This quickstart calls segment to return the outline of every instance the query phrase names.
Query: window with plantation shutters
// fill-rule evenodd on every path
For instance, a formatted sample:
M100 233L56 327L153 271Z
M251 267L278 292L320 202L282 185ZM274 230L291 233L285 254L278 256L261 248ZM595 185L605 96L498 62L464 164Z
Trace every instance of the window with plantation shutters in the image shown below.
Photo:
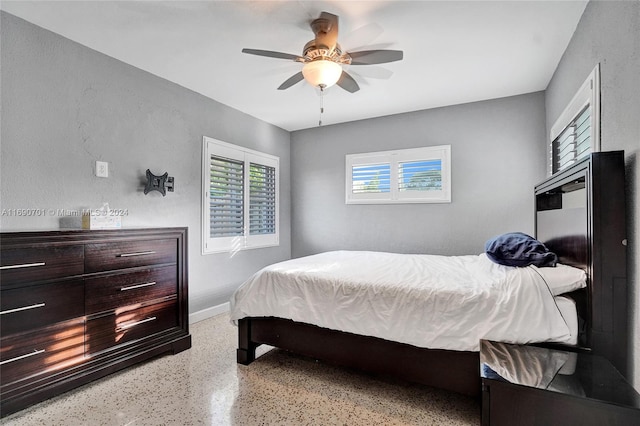
M564 170L592 153L600 151L599 129L600 107L600 87L599 66L596 66L552 127L550 133L549 170L551 174Z
M391 168L389 163L384 163L382 164L371 164L353 165L352 170L351 188L353 194L378 193L389 193L390 191Z
M278 181L279 161L278 157L204 137L203 160L203 253L226 252L234 252L245 249L274 246L279 244L278 217L279 185Z
M424 160L400 162L398 165L398 171L399 175L398 186L398 191L437 191L442 189L442 159L433 159L431 160Z
M446 203L451 201L450 154L450 145L436 146L390 151L346 155L346 204L383 204L406 203Z
M249 223L250 221L249 231L250 235L276 234L276 178L275 167L270 167L265 165L254 163L250 163L250 168Z
M221 237L244 236L244 164L239 161L218 157L211 155L210 160L209 213L210 231L209 236L213 238Z
M570 166L591 153L591 123L590 106L587 106L567 127L553 143L553 173L560 171Z

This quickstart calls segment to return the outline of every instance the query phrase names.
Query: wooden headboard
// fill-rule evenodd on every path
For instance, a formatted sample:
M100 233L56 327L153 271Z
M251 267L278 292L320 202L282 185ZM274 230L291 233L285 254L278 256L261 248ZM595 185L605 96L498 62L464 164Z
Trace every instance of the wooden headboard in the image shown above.
M624 153L620 151L595 153L567 169L549 178L535 187L535 216L536 238L545 243L549 249L557 254L561 263L583 268L587 272L588 284L586 289L575 292L571 295L576 301L578 312L584 326L580 338L579 345L609 359L624 376L627 371L627 295L626 268L626 239Z

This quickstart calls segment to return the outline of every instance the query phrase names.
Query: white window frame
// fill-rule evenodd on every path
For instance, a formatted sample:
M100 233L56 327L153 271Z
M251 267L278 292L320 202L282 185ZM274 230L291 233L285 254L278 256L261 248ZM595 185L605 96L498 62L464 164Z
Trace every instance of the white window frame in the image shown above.
M392 204L415 203L451 203L451 145L440 145L417 148L345 155L345 204ZM442 189L426 191L399 191L399 164L404 162L423 161L441 160L441 167ZM353 166L376 165L389 163L391 171L389 192L369 193L353 193Z
M204 136L203 140L202 171L202 254L228 252L235 253L241 250L279 246L279 183L280 179L279 168L279 157L242 147ZM240 236L211 238L210 233L210 160L212 155L245 162L244 173L244 235ZM250 163L255 163L275 168L275 216L275 234L249 235L249 202L250 198L249 181Z
M597 64L553 125L550 130L550 136L548 158L548 175L553 175L553 152L554 148L553 144L556 139L578 116L587 106L591 106L590 121L591 119L591 152L598 152L601 150L600 137L600 66Z

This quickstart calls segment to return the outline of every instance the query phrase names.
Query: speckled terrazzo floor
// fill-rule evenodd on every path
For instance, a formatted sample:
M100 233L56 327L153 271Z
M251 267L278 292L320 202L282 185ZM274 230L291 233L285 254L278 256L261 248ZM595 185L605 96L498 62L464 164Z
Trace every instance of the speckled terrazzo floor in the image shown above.
M480 425L480 404L474 399L427 387L373 377L353 371L336 368L278 350L268 351L249 366L240 366L235 363L236 328L230 324L227 315L221 315L192 325L193 348L180 354L164 356L120 372L14 414L0 421L4 425L259 425Z

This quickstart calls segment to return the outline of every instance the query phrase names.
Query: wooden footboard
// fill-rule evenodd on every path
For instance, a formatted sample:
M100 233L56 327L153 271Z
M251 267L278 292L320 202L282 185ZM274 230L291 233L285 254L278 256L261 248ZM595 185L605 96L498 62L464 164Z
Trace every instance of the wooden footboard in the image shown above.
M248 365L255 360L255 350L261 344L266 344L336 365L352 368L380 375L391 376L405 380L473 396L479 397L481 390L479 370L479 353L472 352L426 349L382 339L337 331L279 318L246 318L238 321L239 345L237 352L237 363Z

